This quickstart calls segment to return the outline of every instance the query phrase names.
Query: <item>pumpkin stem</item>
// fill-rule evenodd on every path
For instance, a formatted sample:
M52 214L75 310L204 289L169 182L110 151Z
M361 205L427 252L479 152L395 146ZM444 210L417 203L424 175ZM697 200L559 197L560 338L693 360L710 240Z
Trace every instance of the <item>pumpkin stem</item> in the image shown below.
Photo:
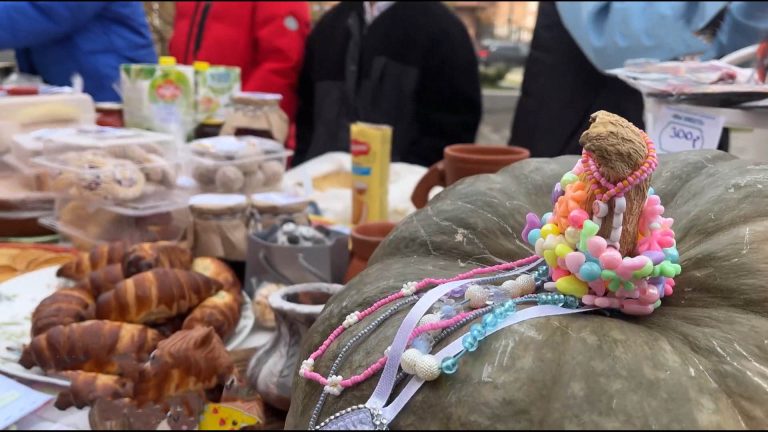
M580 144L588 151L592 153L602 175L610 182L615 184L625 179L642 165L647 157L648 149L639 129L627 120L617 115L604 111L598 111L590 116L590 127L580 136ZM650 184L651 175L643 181L636 185L625 194L626 202L626 210L623 217L623 224L619 250L622 255L627 256L634 251L637 242L639 222ZM608 214L604 219L598 235L607 238L612 231L613 208L610 208ZM586 210L592 217L592 204L595 200L594 190L587 190ZM587 181L584 175L582 181Z

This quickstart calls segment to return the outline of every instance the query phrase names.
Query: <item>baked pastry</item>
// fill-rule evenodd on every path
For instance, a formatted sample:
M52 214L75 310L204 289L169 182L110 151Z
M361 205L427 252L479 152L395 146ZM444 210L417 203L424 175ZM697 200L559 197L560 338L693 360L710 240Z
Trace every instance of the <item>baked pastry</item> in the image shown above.
M74 406L79 409L89 406L99 399L116 400L114 399L128 398L133 396L133 382L125 378L117 376L90 372L76 371L65 371L60 374L70 380L70 387L66 390L60 392L55 402L55 407L61 410L65 410L72 406Z
M188 330L200 327L210 327L214 329L219 337L223 340L227 340L235 330L240 319L241 311L242 295L224 290L220 290L213 296L208 298L195 308L184 321L182 328Z
M132 200L141 196L147 179L138 166L129 160L113 158L104 152L91 150L83 152L72 152L62 155L59 159L71 169L63 171L52 183L52 190L62 192L75 196L123 201Z
M103 268L90 272L87 276L79 281L74 287L78 289L90 292L94 298L98 298L102 294L113 289L115 285L125 279L122 264L118 263L109 265Z
M234 166L223 166L216 172L215 181L218 192L229 193L239 192L243 187L245 180L244 174L239 169Z
M95 302L94 297L90 291L76 288L59 289L41 301L32 313L31 321L32 323L31 334L33 338L45 332L54 327L61 325L66 325L88 320L93 319L95 314Z
M150 327L156 330L165 338L169 337L176 332L182 329L183 324L188 315L186 314L181 314L162 322L150 325Z
M125 276L129 277L148 270L158 268L171 268L186 269L190 267L192 260L192 255L189 249L175 242L161 241L160 242L142 243L133 246L127 251L123 263Z
M235 294L241 294L242 290L242 286L234 271L224 262L219 259L211 257L198 257L193 260L191 267L192 271L199 273L216 280L222 284L224 290L230 291Z
M91 320L83 322L53 327L46 332L33 338L29 345L25 346L19 363L27 369L37 366L48 371L80 370L90 372L113 374L118 372L122 363L128 364L145 361L162 338L158 332L145 326L120 322L97 320Z
M120 283L112 290L103 294L98 298L96 306L96 318L116 321L147 324L163 322L177 315L185 313L192 309L223 287L219 282L198 273L185 270L161 268L157 268L133 276Z
M134 390L134 399L141 404L148 401L157 402L173 396L192 391L203 391L225 383L234 373L234 364L219 336L209 327L180 331L159 343L149 360L141 369Z
M91 272L105 267L111 264L122 263L126 250L126 246L124 242L113 242L108 244L98 245L94 247L88 252L81 253L77 259L62 266L57 272L57 276L67 278L74 280L80 280L84 278Z

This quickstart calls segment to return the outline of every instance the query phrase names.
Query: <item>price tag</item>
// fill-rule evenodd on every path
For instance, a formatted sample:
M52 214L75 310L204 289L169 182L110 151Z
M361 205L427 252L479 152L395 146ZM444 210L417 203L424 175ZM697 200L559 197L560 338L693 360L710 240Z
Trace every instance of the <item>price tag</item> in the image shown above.
M724 118L720 116L712 116L689 112L682 109L665 106L660 111L658 118L654 123L654 132L652 137L659 153L669 153L690 150L717 149L724 123Z

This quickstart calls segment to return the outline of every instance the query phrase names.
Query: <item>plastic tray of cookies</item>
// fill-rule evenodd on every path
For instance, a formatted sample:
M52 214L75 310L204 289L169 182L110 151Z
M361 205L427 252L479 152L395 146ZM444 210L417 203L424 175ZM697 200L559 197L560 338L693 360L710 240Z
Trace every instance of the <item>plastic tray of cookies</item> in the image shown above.
M91 201L74 199L58 198L56 201L54 214L42 217L38 221L41 225L57 232L77 248L86 250L94 245L117 241L122 241L132 244L159 241L180 241L191 222L191 215L186 201L169 201L163 206L156 206L143 209L135 209L116 206L100 206Z
M17 161L24 164L30 164L33 158L45 155L53 155L75 151L99 149L113 157L129 159L141 164L152 163L154 159L161 158L165 160L172 160L176 158L177 150L172 136L164 134L137 129L119 128L90 125L82 125L77 127L55 128L46 128L23 134L17 134L12 137L11 152ZM131 147L138 147L144 151L132 151Z
M252 136L218 136L192 141L187 147L187 163L191 176L197 183L201 192L214 193L235 193L248 194L280 190L288 158L294 153L284 148L279 142L265 138Z

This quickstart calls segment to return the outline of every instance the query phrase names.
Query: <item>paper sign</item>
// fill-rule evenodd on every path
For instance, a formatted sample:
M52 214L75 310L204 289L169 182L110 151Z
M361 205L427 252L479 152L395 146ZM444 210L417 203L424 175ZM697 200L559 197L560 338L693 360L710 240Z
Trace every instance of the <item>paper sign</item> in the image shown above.
M33 412L52 399L52 396L39 392L21 384L3 375L0 375L0 430L4 429L10 426L27 415Z
M689 112L682 109L664 106L660 111L658 118L654 123L654 132L652 138L656 144L658 153L669 153L690 150L717 149L724 123L724 118L719 116L712 116Z

